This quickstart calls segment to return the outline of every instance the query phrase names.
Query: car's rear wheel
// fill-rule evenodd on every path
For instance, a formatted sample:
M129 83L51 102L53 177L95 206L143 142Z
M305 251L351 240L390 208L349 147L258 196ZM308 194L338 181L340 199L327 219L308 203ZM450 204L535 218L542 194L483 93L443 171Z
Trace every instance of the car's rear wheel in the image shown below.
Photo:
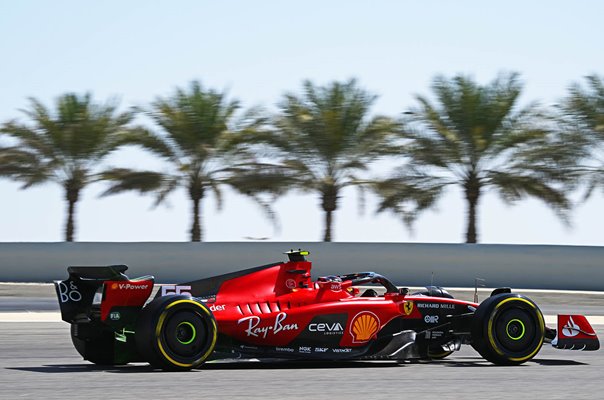
M533 358L540 350L544 340L545 332L544 318L536 304L529 299L519 295L506 293L491 297L480 304L474 315L472 323L472 346L486 359L498 365L515 365L523 363Z
M215 320L210 310L202 303L187 296L164 296L154 300L142 310L137 326L135 336L138 351L152 366L166 370L187 370L201 365L205 360L213 352L217 337L217 329Z

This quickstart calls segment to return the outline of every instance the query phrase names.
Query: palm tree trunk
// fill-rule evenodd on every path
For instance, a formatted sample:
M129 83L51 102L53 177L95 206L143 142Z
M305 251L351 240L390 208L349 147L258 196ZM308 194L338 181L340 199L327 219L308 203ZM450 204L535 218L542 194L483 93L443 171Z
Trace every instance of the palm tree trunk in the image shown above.
M469 201L468 206L468 215L466 239L466 243L477 243L476 217L477 202Z
M468 205L467 220L466 243L477 243L477 230L476 226L477 220L477 209L480 193L480 184L477 179L470 179L465 185L465 195Z
M75 228L75 224L74 215L75 217L76 204L79 198L79 190L68 186L70 186L68 183L66 190L66 198L68 205L66 226L65 227L65 241L70 242L74 241Z
M201 242L202 238L201 221L201 216L200 209L201 197L197 198L192 198L193 208L193 218L191 232L191 242Z
M69 242L73 242L74 238L75 227L74 226L74 218L75 208L76 202L70 201L68 201L68 213L65 231L65 241Z
M322 207L325 213L325 220L324 235L323 242L332 242L332 236L333 214L337 207L338 191L336 187L330 185L324 188L322 192Z
M191 242L202 242L201 214L201 201L204 195L204 189L202 181L199 178L199 174L196 174L190 177L188 189L190 198L192 202L193 206L193 218L191 230Z
M324 236L323 241L326 242L331 242L332 240L332 215L333 211L325 211L325 223Z

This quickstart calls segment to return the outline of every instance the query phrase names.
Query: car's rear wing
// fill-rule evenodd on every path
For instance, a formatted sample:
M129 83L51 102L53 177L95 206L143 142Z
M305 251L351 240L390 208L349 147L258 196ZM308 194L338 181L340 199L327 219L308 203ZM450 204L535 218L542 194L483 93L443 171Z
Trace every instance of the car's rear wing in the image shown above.
M63 320L67 322L85 322L95 317L106 320L112 309L116 307L142 307L153 289L154 278L150 276L130 280L124 273L128 267L124 265L113 265L109 266L68 266L69 278L63 281L54 281Z

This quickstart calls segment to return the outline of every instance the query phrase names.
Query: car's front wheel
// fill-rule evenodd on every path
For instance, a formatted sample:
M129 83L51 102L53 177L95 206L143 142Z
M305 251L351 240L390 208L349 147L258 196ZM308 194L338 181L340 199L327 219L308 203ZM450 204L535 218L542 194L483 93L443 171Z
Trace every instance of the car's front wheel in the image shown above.
M427 357L433 360L441 360L447 357L453 353L453 351L451 350L445 350L440 346L429 346L427 350Z
M529 299L521 295L505 293L493 296L481 303L474 315L472 323L472 346L486 359L498 365L515 365L523 363L533 358L540 350L544 340L545 332L545 327L543 315L535 303Z

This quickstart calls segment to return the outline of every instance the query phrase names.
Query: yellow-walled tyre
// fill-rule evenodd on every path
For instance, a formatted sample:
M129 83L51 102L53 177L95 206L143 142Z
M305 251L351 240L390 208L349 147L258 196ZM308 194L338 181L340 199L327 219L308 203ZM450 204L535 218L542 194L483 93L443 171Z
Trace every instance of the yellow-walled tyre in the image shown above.
M493 296L481 303L474 315L472 323L472 346L487 360L499 365L515 365L523 363L531 359L538 353L542 346L545 334L545 325L543 316L540 310L534 302L521 295L505 293Z
M443 350L441 346L430 346L427 351L427 355L429 359L436 360L441 360L447 357L453 353L453 351L449 351Z
M215 320L210 310L201 302L188 296L175 295L160 297L154 300L143 309L137 323L135 336L137 348L142 357L154 367L166 370L188 370L200 366L213 352L217 338L217 329Z

